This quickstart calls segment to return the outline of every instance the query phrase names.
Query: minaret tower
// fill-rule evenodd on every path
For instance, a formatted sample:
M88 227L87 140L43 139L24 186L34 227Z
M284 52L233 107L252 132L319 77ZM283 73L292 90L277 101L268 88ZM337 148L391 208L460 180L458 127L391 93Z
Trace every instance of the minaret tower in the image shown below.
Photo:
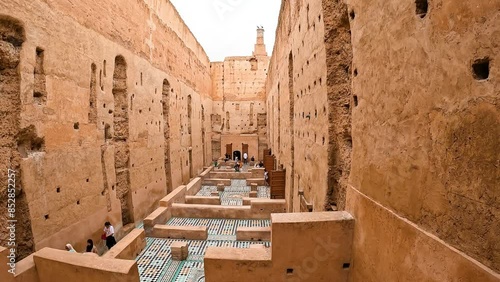
M258 27L257 30L257 40L255 45L255 49L253 53L253 56L267 56L266 45L265 47L264 40L264 28L262 27Z

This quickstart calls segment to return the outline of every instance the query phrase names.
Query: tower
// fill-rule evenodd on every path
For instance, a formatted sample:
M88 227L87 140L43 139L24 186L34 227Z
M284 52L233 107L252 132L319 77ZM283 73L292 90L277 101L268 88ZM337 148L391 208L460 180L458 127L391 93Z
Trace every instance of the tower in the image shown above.
M257 40L255 45L255 49L253 53L253 56L267 56L266 45L265 47L264 40L264 28L262 27L258 27L257 30Z

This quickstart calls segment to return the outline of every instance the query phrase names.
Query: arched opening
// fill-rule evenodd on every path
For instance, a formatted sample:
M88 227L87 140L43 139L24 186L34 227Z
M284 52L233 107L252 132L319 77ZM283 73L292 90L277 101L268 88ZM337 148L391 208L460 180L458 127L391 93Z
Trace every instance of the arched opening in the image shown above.
M242 160L242 156L241 151L234 151L233 154L233 160L237 160L240 161Z

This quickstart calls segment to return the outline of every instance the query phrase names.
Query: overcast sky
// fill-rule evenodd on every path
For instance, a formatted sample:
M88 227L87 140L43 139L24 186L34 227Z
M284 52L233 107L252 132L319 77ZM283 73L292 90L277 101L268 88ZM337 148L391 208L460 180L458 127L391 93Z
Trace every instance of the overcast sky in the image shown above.
M275 32L277 24L281 2L281 0L170 0L174 5L187 25L203 47L208 55L211 61L221 61L228 56L251 56L256 39L256 32L257 26L263 26L265 30L265 42L269 57L271 55L274 43Z

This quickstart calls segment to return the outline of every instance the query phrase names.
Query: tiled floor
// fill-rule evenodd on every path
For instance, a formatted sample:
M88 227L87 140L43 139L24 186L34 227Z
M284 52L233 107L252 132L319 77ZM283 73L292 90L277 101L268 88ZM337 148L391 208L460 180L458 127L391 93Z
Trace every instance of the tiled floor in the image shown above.
M191 218L171 218L167 224L167 225L178 226L207 226L208 232L208 240L236 240L236 230L238 226L247 227L266 227L270 226L270 220L247 220L225 219L213 219Z
M208 246L223 247L247 248L253 244L263 244L269 247L269 242L261 242L226 241L212 240L202 241L147 238L147 246L137 259L142 282L153 282L157 281L168 282L191 282L204 281L203 258L206 250ZM175 261L171 260L170 251L170 245L176 241L188 242L189 248L189 255L186 261Z
M207 226L208 230L208 240L204 241L190 240L161 239L157 238L147 238L147 246L137 259L140 274L142 282L200 282L205 281L203 260L206 249L210 246L221 247L247 248L253 244L263 244L269 248L271 242L254 242L236 241L236 229L238 226L253 227L265 227L270 226L270 220L203 219L199 218L171 218L166 225L179 226ZM220 193L221 201L222 205L242 205L242 197L249 197L250 187L246 186L246 180L232 180L232 185L226 187L224 192ZM180 241L187 242L189 246L189 255L186 261L172 261L170 254L170 245L176 241ZM197 194L200 196L210 196L211 191L217 191L217 187L213 186L203 186L201 191ZM269 187L262 186L258 188L258 198L269 198Z
M242 205L242 198L248 197L251 190L250 186L246 186L246 180L231 180L231 186L226 186L224 192L220 193L221 201L221 205L231 205L233 206ZM217 192L217 186L202 186L202 189L198 192L197 196L211 196L211 192ZM266 186L259 186L258 191L257 198L270 198L270 188Z

